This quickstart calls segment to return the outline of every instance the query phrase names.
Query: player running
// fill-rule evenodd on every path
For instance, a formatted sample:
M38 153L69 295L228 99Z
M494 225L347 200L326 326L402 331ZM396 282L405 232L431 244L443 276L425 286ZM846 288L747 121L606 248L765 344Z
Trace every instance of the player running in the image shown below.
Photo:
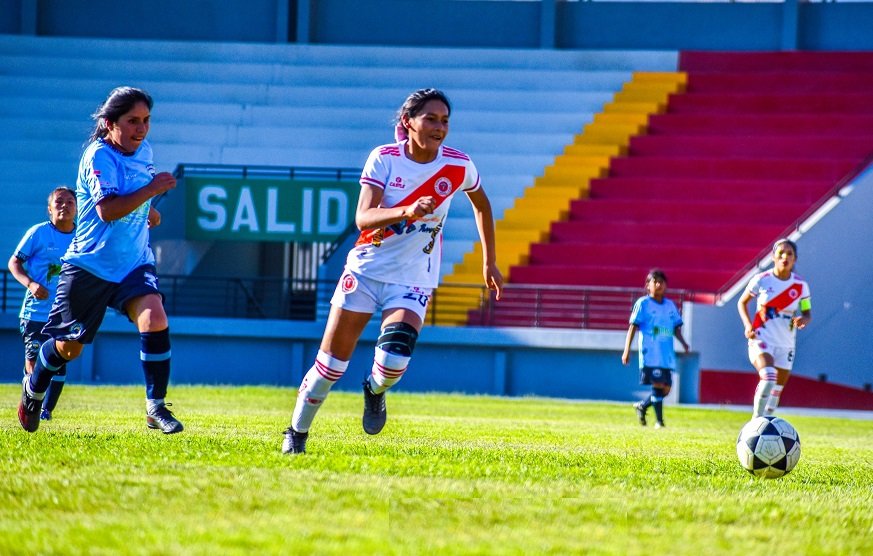
M113 90L94 116L96 125L80 161L76 190L79 211L73 242L64 256L55 300L43 331L54 340L43 342L33 374L24 379L18 414L22 427L29 432L37 431L41 404L50 383L67 362L79 356L85 344L92 343L108 306L121 311L138 327L141 343L140 356L146 380L146 425L168 434L183 431L183 426L167 408L164 400L170 375L170 350L169 325L158 287L154 256L149 244L149 226L158 224L161 216L150 206L153 198L175 187L177 180L169 173L155 173L151 145L145 140L150 128L151 97L144 91L129 87L120 87Z
M749 359L758 372L760 379L756 389L753 404L753 417L773 413L778 406L781 394L792 369L795 354L796 330L805 328L812 318L809 285L793 271L797 258L797 245L788 239L780 239L773 246L773 269L755 275L746 287L737 304L739 314L744 326L744 333L748 341ZM749 316L748 305L752 297L757 299L754 320Z
M672 300L666 298L667 280L665 273L659 269L653 269L647 274L645 284L647 295L638 298L633 306L622 359L624 365L629 364L631 348L636 331L640 330L639 348L640 385L651 385L651 394L634 404L639 422L643 426L647 425L646 414L649 407L654 406L656 418L655 428L661 428L665 426L663 414L663 401L672 388L672 374L676 366L676 357L673 342L674 335L682 345L687 354L689 347L680 330L683 322L678 310Z
M49 337L42 332L55 296L61 265L61 257L67 250L72 240L76 216L76 199L74 190L62 186L54 189L48 197L48 208L49 220L32 226L23 236L8 262L8 268L17 281L27 289L20 312L20 330L25 349L24 376L32 374L40 347ZM66 365L62 365L51 380L43 402L40 416L41 420L50 420L64 386L66 377Z
M314 364L305 375L299 389L290 425L286 431L282 449L287 454L304 453L311 423L334 384L344 373L363 329L377 310L381 309L381 332L377 340L372 370L363 382L364 404L362 424L366 434L379 434L386 422L385 392L399 381L407 370L432 292L438 283L441 257L441 237L451 200L458 191L466 193L473 206L483 252L483 275L486 286L500 297L504 280L496 264L494 222L490 203L481 185L476 167L466 154L443 144L449 130L450 104L444 93L435 89L422 89L412 93L400 108L397 119L407 135L396 142L378 147L371 152L360 179L361 189L355 219L361 235L347 257L346 266L331 301L332 305L325 332Z

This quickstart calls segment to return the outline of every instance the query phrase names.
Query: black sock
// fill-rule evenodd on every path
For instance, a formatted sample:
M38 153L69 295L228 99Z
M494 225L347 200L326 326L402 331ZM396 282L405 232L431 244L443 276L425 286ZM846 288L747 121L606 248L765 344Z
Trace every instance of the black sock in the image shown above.
M43 404L43 408L49 411L54 411L65 384L66 372L66 364L64 364L59 371L57 375L52 378L45 396Z
M168 328L161 331L141 333L141 352L140 356L145 378L147 399L161 399L165 398L169 381L171 352L170 347L169 330Z
M657 422L663 422L663 401L665 394L663 388L652 388L652 404L654 407Z
M53 376L58 374L68 361L61 356L56 350L54 339L44 343L41 347L35 365L34 370L29 379L30 387L31 391L38 396L45 393L48 389Z

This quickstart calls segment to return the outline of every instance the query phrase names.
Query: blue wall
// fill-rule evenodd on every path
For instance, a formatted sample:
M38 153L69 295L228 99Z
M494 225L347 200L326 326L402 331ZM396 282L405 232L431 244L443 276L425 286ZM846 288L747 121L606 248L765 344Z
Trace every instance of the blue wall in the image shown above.
M873 50L873 3L811 3L788 0L781 2L569 2L549 0L538 2L499 1L413 0L190 0L158 0L122 3L105 0L0 0L0 33L61 36L262 42L307 42L329 44L593 49L665 49L770 50L774 49Z
M638 385L638 370L635 363L623 367L620 358L626 332L523 329L424 327L409 369L397 389L408 391L443 391L513 396L536 395L581 399L636 400L646 390ZM262 384L296 387L313 362L323 333L323 323L171 317L173 382L196 384ZM68 369L68 384L142 384L138 337L131 322L110 310L97 338ZM14 314L0 314L0 383L20 380L24 355ZM357 391L371 366L378 325L367 326L347 372L336 388ZM680 379L675 397L688 404L697 400L697 354L680 357Z

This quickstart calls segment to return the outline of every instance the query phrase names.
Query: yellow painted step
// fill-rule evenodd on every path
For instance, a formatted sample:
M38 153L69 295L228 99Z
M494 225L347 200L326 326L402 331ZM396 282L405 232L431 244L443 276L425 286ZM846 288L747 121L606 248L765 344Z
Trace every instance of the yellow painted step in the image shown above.
M620 145L605 144L601 145L587 144L580 144L572 143L565 146L563 153L568 156L603 156L610 157L619 156L626 153Z

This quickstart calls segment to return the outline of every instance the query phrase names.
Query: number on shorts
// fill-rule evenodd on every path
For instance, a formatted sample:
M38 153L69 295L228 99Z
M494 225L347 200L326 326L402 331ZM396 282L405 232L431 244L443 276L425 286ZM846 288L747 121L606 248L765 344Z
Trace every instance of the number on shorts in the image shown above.
M427 307L429 299L428 295L409 292L409 293L404 294L403 298L417 301L422 307Z

